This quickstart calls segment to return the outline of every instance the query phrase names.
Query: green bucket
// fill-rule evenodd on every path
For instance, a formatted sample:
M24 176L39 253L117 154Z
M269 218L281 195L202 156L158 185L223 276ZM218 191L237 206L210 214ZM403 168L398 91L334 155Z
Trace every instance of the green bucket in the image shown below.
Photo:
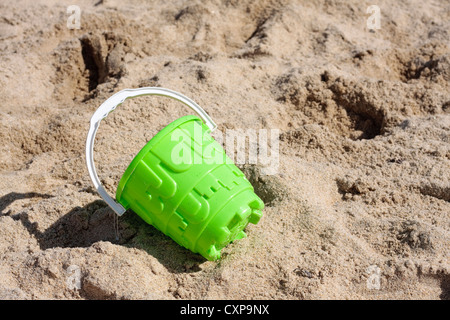
M162 88L123 89L103 103L92 117L86 147L86 158L90 175L95 187L103 198L119 216L130 209L139 215L142 219L173 239L179 244L209 260L219 260L221 250L231 242L246 236L244 230L248 223L257 224L261 217L264 205L242 172L225 153L222 147L209 134L217 127L209 117L195 102L176 92ZM93 160L93 144L100 121L112 110L126 99L144 95L158 95L173 98L192 108L201 118L194 116L181 117L168 125L154 136L135 157L126 170L119 183L116 195L117 202L109 196L97 177Z

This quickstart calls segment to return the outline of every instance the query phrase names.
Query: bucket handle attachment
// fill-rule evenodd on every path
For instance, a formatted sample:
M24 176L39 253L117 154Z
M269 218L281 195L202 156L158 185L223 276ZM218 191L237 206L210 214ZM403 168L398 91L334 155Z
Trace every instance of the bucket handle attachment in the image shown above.
M91 118L90 123L90 127L87 138L86 145L86 162L90 177L98 193L109 206L120 216L127 210L120 204L115 201L107 192L99 180L95 167L93 153L95 136L101 121L103 119L118 106L122 104L126 99L149 95L165 96L174 99L183 103L196 112L209 128L212 132L218 127L209 116L199 105L189 98L179 93L169 89L157 87L142 87L144 88L130 89L125 89L120 91L113 95L100 105Z

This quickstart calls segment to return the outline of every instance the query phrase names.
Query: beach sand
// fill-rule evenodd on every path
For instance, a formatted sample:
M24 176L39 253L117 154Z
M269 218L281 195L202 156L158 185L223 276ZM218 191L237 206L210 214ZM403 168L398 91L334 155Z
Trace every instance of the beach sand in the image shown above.
M0 285L0 299L449 299L450 295L450 1L376 1L380 11L380 29L369 29L367 8L374 3L363 1L256 1L238 0L194 1L117 1L42 1L4 0L0 5ZM266 205L260 223L246 227L247 237L226 246L219 261L208 261L180 246L130 211L118 220L119 240L115 238L113 213L96 192L86 169L84 149L90 117L102 102L119 90L147 86L167 87L191 98L206 110L218 125L218 131L250 129L279 129L279 165L276 174L266 175L261 164L238 164ZM193 113L180 103L159 97L140 97L126 102L102 122L96 139L95 156L99 177L113 195L121 176L133 157L156 133L176 118ZM68 6L76 4L81 9L80 29L68 29Z

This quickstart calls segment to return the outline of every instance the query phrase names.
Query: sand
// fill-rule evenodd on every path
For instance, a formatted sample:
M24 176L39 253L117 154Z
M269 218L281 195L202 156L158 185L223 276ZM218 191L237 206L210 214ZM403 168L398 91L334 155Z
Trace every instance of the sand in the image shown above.
M380 29L368 29L368 1L142 1L97 0L89 1L38 1L4 0L0 5L0 209L0 299L449 299L450 282L449 246L450 242L450 1L377 1L381 14ZM119 240L115 239L113 214L92 187L83 157L90 116L103 101L120 89L157 85L183 93L197 102L212 116L222 132L228 129L279 129L279 168L275 175L265 175L260 164L239 164L266 206L260 223L246 227L248 237L225 247L220 261L208 261L180 246L130 211L118 219ZM170 122L191 112L175 101L154 97L141 97L125 103L101 123L95 146L98 174L112 195L127 165L151 137ZM81 9L81 29L67 28L67 7L76 3Z

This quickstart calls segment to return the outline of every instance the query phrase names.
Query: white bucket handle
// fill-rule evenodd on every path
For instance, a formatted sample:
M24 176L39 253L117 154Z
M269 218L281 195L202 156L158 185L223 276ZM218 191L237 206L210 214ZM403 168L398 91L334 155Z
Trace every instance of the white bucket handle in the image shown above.
M90 123L90 127L87 138L86 145L86 162L90 177L97 191L104 200L120 217L126 210L121 204L116 202L106 191L100 181L96 172L94 161L93 152L95 136L102 118L103 119L118 106L122 104L127 99L141 96L152 95L165 96L180 101L195 111L210 129L212 133L217 127L217 126L203 109L191 99L177 92L165 88L153 87L142 87L144 88L130 89L125 89L118 92L106 100L95 112L91 118Z

